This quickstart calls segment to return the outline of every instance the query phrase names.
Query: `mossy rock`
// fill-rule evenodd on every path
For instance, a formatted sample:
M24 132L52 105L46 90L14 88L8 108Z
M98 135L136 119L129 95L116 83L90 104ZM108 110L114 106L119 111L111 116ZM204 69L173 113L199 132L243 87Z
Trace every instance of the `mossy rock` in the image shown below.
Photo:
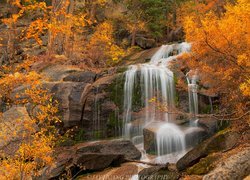
M187 173L190 175L202 175L206 174L212 170L214 169L214 164L216 161L220 156L217 154L211 154L206 157L201 159L198 163L191 167L187 169Z
M237 143L240 136L238 133L230 130L225 130L223 131L218 133L201 143L186 154L176 163L177 167L180 171L188 168L199 162L200 159L205 157L212 153L213 153L230 149L234 147Z

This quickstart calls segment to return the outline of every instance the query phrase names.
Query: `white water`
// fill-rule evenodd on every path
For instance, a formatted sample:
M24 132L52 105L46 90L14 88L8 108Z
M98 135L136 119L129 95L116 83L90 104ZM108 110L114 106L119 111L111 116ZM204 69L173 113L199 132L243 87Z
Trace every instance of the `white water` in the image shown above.
M185 150L186 147L185 142L185 135L183 131L176 125L171 123L167 123L165 124L159 128L156 134L157 148L158 157L159 156L166 154L167 154L178 151L180 152Z
M143 138L143 128L148 124L155 121L167 122L162 127L157 130L156 135L157 150L158 156L176 151L183 151L185 148L185 136L177 125L168 123L169 122L175 122L174 116L164 112L159 112L159 109L155 103L149 102L154 98L154 102L158 102L167 106L167 109L170 110L175 107L174 100L175 102L175 97L174 76L172 71L168 67L171 61L175 60L182 53L190 51L191 45L187 43L180 43L182 44L164 45L154 54L149 63L137 65L131 65L126 72L125 77L126 78L124 86L124 114L123 121L124 125L123 132L123 136L132 140L136 144L142 143ZM133 116L133 101L135 90L139 90L135 87L140 85L141 93L141 103L145 109L140 116L144 119L136 122Z
M198 77L197 72L196 70L194 75L191 75L191 77L189 80L189 73L185 76L187 76L188 87L189 103L189 113L192 114L193 117L190 122L192 123L190 124L197 126L198 120L196 117L196 116L198 113L198 87L197 83Z

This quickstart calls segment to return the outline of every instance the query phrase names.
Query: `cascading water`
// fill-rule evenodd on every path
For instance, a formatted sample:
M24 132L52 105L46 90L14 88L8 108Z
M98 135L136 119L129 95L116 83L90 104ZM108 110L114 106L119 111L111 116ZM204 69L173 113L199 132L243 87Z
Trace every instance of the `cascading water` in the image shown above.
M177 125L170 123L166 123L168 124L165 124L159 128L156 134L157 146L157 150L158 156L171 153L172 152L185 150L186 147L185 142L185 135Z
M193 117L194 123L191 124L197 125L197 120L196 116L198 113L198 86L197 84L198 76L196 71L195 74L191 76L191 80L190 81L187 73L188 88L189 102L189 109L190 115L191 113ZM193 121L190 121L192 122L193 122Z
M124 138L136 139L136 143L140 143L139 139L143 136L143 128L149 124L156 121L164 122L163 126L156 131L156 140L158 152L159 155L185 149L185 136L176 124L172 124L175 120L173 116L165 112L159 112L157 106L149 101L153 99L157 102L166 105L168 110L175 107L175 99L174 76L172 71L168 67L169 63L183 53L190 51L191 45L187 43L180 43L182 44L164 45L154 54L149 63L137 65L131 65L126 72L125 77L126 78L124 86L124 115L123 119L124 123L123 134ZM135 89L139 84L141 91L141 103L145 109L141 115L142 119L139 121L133 118L133 96Z

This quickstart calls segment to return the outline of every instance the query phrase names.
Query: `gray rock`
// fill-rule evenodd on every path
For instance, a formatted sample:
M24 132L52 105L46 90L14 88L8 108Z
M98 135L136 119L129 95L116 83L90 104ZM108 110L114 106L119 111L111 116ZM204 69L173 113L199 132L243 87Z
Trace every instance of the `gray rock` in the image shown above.
M113 141L104 141L91 144L90 144L86 146L79 146L77 149L77 154L95 153L108 154L117 154L124 155L125 158L133 160L138 159L141 157L141 154L139 150L133 145L131 141L125 140L115 140Z
M203 177L203 180L229 180L233 179L236 180L240 180L249 175L250 173L250 147L248 147L228 158L223 162L219 163L213 171Z
M63 82L64 81L79 82L92 83L95 81L96 74L92 72L88 71L80 71L78 72L74 72L70 74L63 78Z
M92 153L88 154L84 154L79 157L81 158L78 158L77 163L78 166L83 167L84 170L91 170L93 171L102 170L108 167L113 166L118 166L123 162L125 162L124 157L124 155L120 154L105 154L95 153Z
M203 142L190 151L179 160L176 165L177 165L178 170L183 170L193 165L198 162L201 158L205 157L209 154L215 152L221 151L223 150L227 150L235 146L240 136L238 133L229 131L225 131L227 132L220 132Z
M73 176L80 171L82 172L93 171L97 171L102 170L109 167L118 166L122 163L126 161L126 159L130 159L134 160L136 159L140 159L141 155L140 151L129 141L119 140L112 141L103 141L92 143L83 143L70 147L66 147L60 148L55 151L57 155L56 156L56 162L53 166L47 167L41 172L41 176L35 179L49 179L58 178L62 177L66 170L70 170Z

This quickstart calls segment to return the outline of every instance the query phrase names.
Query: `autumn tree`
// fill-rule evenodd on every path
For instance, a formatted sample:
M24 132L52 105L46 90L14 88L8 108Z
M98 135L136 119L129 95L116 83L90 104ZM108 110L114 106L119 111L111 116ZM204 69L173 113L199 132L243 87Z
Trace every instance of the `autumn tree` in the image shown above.
M26 39L33 38L39 43L42 41L38 38L44 31L46 29L45 24L47 21L47 8L45 3L43 2L39 2L28 0L26 0L22 2L19 0L8 0L6 6L9 10L9 16L5 18L2 19L2 22L6 25L8 37L7 38L7 44L3 44L3 49L6 53L5 52L5 57L2 57L2 61L6 61L5 62L1 62L0 65L4 63L9 64L15 61L15 55L18 48L18 44L20 43L21 39ZM39 14L39 18L34 19L28 28L26 32L26 37L22 38L22 34L24 30L21 31L17 29L17 25L20 19L21 19L31 13L38 14Z
M90 58L92 63L97 65L101 67L109 66L119 61L124 55L124 50L117 45L116 45L113 35L114 37L114 29L111 21L106 21L97 26L97 27L94 33L91 37L86 50L87 50L86 55L87 53L88 58Z
M28 64L23 64L16 67L1 67L0 92L0 98L1 106L5 106L5 109L25 107L28 109L29 114L16 119L11 119L11 122L7 121L5 117L0 116L0 154L1 158L0 167L0 179L27 179L33 177L38 176L40 172L45 166L53 164L53 147L55 146L56 138L58 141L58 136L55 124L60 122L57 116L57 102L53 100L52 95L47 90L42 88L40 79L42 77L35 72L27 70ZM20 92L15 90L19 87L24 87ZM17 149L12 149L12 144L16 144Z
M184 27L186 34L186 40L192 43L192 53L188 54L184 58L190 69L197 69L200 73L202 84L207 91L220 94L222 101L223 107L230 110L238 110L239 115L243 113L249 108L250 70L249 72L250 64L250 35L250 3L246 0L239 0L234 3L228 3L225 7L224 12L217 13L216 11L208 11L200 13L196 12L190 14L184 21Z

